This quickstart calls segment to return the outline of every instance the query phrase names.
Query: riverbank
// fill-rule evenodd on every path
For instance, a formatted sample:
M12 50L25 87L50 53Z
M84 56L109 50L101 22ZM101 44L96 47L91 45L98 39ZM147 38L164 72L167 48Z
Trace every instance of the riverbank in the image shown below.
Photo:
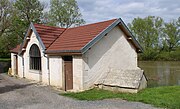
M60 94L68 97L70 97L81 100L99 100L113 98L120 98L124 100L133 101L142 102L147 104L151 104L157 107L159 107L171 109L180 109L180 86L168 86L164 87L148 88L147 88L143 90L136 94L132 94L122 93L108 91L100 89L93 89L82 92L76 93L68 93Z
M176 51L167 52L163 52L159 53L159 54L155 59L158 61L180 61L180 49Z
M180 61L180 48L179 48L174 51L169 51L171 52L166 51L156 52L155 51L150 53L145 53L147 52L141 53L138 55L138 60L141 61Z
M180 85L180 61L138 61L138 68L139 66L142 70L143 69L147 79L148 79L148 87L152 87L167 86Z

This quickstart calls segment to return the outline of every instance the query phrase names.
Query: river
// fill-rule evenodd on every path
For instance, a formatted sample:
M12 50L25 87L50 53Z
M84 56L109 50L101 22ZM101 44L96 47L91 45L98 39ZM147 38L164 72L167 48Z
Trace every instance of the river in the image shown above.
M141 69L143 69L146 76L148 80L148 87L166 86L179 85L180 85L180 61L139 61L138 64Z

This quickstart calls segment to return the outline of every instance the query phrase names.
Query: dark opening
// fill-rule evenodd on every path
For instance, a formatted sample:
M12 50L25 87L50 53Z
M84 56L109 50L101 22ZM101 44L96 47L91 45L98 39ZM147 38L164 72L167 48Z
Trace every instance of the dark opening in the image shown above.
M72 56L64 56L63 59L65 61L72 61Z
M39 48L36 44L33 44L30 49L29 56L30 54L30 69L37 70L41 70L41 56Z

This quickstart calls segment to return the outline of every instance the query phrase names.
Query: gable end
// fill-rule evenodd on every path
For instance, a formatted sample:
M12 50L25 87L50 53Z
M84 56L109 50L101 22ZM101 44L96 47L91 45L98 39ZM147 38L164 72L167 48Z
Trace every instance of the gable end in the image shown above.
M107 34L117 25L118 25L120 21L119 20L118 18L116 21L115 21L103 31L100 33L88 43L81 49L82 54L83 54L96 43L100 40Z
M33 23L31 23L27 31L22 44L21 45L20 49L18 54L21 55L22 55L23 51L24 52L28 42L30 38L30 35L33 31L35 33L36 37L40 43L40 44L42 47L45 52L45 50L46 48L41 39L34 26Z
M137 49L136 51L139 53L143 52L143 48L141 46L132 33L126 25L120 17L120 21L122 26L125 30L127 32L128 36L132 38L132 42Z
M84 46L81 50L82 54L83 54L96 43L109 33L114 27L118 25L122 26L123 30L126 30L123 32L126 32L128 36L132 38L132 43L135 47L137 49L136 52L142 52L143 50L139 43L138 42L132 34L131 32L122 20L120 17L119 19L118 19L115 21L103 31L97 35L97 36Z

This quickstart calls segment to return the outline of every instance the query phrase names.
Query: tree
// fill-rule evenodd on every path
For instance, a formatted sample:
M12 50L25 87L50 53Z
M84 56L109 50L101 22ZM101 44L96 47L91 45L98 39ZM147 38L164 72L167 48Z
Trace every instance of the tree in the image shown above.
M140 42L141 46L145 49L150 48L148 47L153 48L154 48L158 46L158 41L163 25L162 27L163 23L163 19L159 17L149 16L143 19L141 18L135 18L130 25L130 28L133 33L138 41Z
M85 23L85 21L81 18L82 16L79 9L77 2L74 0L51 0L50 4L50 8L49 17L51 19L48 19L50 25L54 25L67 28L73 26L78 26Z
M31 22L38 23L42 20L40 19L43 13L44 5L41 4L40 1L36 0L17 0L14 5L18 12L18 15L22 21L29 23Z
M0 3L0 38L3 34L3 32L4 34L6 30L10 27L11 21L10 20L12 16L11 13L12 15L12 6L9 0L1 0Z
M22 40L24 37L24 35L28 27L31 22L36 23L41 23L41 18L43 14L44 5L39 2L41 1L37 0L16 0L15 4L14 2L14 7L16 10L16 16L14 16L13 21L14 21L12 25L14 25L11 27L15 27L13 29L17 36L18 35Z
M14 12L12 4L12 2L8 0L1 0L0 3L0 57L7 57L7 53L8 53L10 48L16 46L14 45L15 43L16 42L14 37L9 37L9 36L11 32L11 28L10 30L12 22L12 17L15 15Z
M159 36L163 35L162 34L163 22L164 22L162 18L159 17L149 16L145 18L139 18L139 17L134 19L130 25L130 28L132 32L143 48L144 50L144 55L143 53L144 58L149 59L153 58L156 54L157 54L155 49L158 49L159 45Z
M166 45L163 45L167 47L169 52L176 48L179 44L180 38L180 32L178 23L180 22L176 21L178 22L175 21L171 21L173 22L165 23L165 26L163 30L164 36L164 44Z
M41 18L43 13L44 5L43 5L37 0L0 0L0 57L8 56L9 50L13 48L18 44L21 43L25 33L30 23L30 22L37 23L41 23Z

